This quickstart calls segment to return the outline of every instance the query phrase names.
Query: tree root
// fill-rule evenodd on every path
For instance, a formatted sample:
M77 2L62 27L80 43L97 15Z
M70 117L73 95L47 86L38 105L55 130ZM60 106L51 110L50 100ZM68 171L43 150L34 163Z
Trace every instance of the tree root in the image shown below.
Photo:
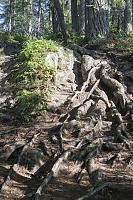
M51 180L59 176L60 171L64 169L70 159L75 164L70 173L71 176L76 176L76 181L80 184L87 170L91 185L94 187L97 186L89 195L85 195L77 200L91 199L99 192L111 186L113 181L119 182L124 179L123 173L119 173L120 167L125 162L124 158L124 154L128 149L131 153L133 147L132 136L128 130L122 114L126 107L126 103L127 99L123 85L105 73L105 68L108 63L100 61L97 65L93 65L88 72L88 78L83 84L80 91L77 91L69 103L66 109L67 110L66 115L62 123L48 130L49 134L49 137L56 136L56 142L51 142L51 145L55 145L54 148L59 148L60 151L57 150L57 156L52 156L52 154L47 147L45 142L41 142L43 153L49 157L49 165L40 167L38 171L34 173L35 178L38 178L40 173L44 179L35 192L29 193L30 197L33 196L35 200L39 199L43 190L45 190ZM3 191L8 182L13 171L17 170L21 161L21 159L24 153L34 142L34 141L41 133L39 132L25 144L18 158L17 163L12 166L5 181L2 186L1 191ZM130 159L128 164L126 168L131 168L132 159ZM131 176L125 176L127 181L133 180ZM77 100L79 101L74 106L73 103ZM84 51L84 49L78 49L78 51ZM108 90L111 91L111 96L108 91ZM104 124L105 121L106 127Z
M30 142L28 142L24 145L23 146L22 150L18 157L17 162L15 163L11 166L6 179L2 185L1 188L1 192L4 191L4 190L6 186L9 182L10 180L10 176L12 175L13 171L14 171L18 170L21 159L24 153L27 149L29 147L33 144L35 140L41 133L39 130L38 133L33 136L29 141Z
M104 66L103 69L101 71L101 79L107 87L108 86L111 90L111 91L113 94L115 98L116 103L118 106L119 104L122 111L126 109L125 108L127 100L125 93L125 91L123 85L120 83L115 79L111 78L106 74Z
M65 167L67 160L68 162L69 156L70 158L72 154L72 150L67 150L67 151L63 153L60 157L55 163L53 166L51 171L49 172L47 176L37 190L35 194L35 200L38 200L41 194L42 190L44 190L48 184L51 180L52 178L57 177L58 177L60 171L63 170L64 166Z
M112 183L108 182L106 183L105 183L102 185L96 188L91 192L90 193L89 195L86 195L77 199L78 200L91 200L91 198L95 196L98 192L103 191L103 189L108 188L111 184Z

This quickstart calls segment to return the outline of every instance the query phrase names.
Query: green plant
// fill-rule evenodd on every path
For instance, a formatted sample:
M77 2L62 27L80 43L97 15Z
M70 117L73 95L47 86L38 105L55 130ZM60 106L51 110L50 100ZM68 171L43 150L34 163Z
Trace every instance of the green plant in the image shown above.
M92 40L88 41L88 45L91 47L95 47L100 48L105 47L107 41L103 38L99 38L95 40Z
M95 143L91 144L88 148L88 153L91 153L96 147L97 149L97 146L102 142L99 140Z
M24 47L22 51L20 53L17 58L17 63L12 71L12 73L10 77L10 80L15 87L17 87L17 91L16 94L17 100L14 107L22 118L25 120L29 120L30 119L30 115L34 113L38 115L46 113L45 112L47 107L46 102L46 97L49 92L48 85L48 81L54 81L55 74L56 72L56 68L49 63L45 61L45 58L48 52L57 52L58 50L58 45L54 42L50 40L40 39L41 40L30 41L30 40L26 42Z
M80 35L77 33L73 31L71 31L70 34L70 43L79 45L84 41L85 37L85 35Z
M20 115L24 120L29 121L30 117L29 118L29 113L35 112L33 113L37 114L44 113L46 112L47 105L46 104L45 97L43 93L38 93L37 91L33 91L33 92L23 89L23 90L16 93L17 98L18 97L14 107Z
M25 36L25 35L13 33L11 33L7 31L4 31L0 33L0 42L25 42L27 40L29 39Z

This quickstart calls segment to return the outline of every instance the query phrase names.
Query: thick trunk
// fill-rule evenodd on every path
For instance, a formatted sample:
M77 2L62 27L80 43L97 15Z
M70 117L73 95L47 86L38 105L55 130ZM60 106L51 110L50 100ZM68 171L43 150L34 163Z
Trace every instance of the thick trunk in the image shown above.
M53 32L54 34L58 34L59 30L59 25L57 15L57 13L55 9L55 8L54 4L51 9L52 13L52 22Z
M78 18L78 4L77 0L71 0L71 10L72 24L72 29L76 32L78 32L79 26L78 21L79 23Z
M124 26L125 32L130 33L128 32L132 32L132 0L125 0L126 4L125 12L124 13L124 17L125 25Z
M69 35L66 29L66 25L64 21L64 17L63 12L61 8L61 6L59 0L54 0L54 3L57 13L60 25L64 40L65 43L69 42L68 41Z
M109 21L108 16L109 12L108 5L108 1L106 0L86 0L86 21L87 19L86 26L86 37L91 40L92 39L96 39L100 37L105 38L108 36L109 32Z
M85 0L80 0L79 9L79 32L80 34L84 34L85 32Z

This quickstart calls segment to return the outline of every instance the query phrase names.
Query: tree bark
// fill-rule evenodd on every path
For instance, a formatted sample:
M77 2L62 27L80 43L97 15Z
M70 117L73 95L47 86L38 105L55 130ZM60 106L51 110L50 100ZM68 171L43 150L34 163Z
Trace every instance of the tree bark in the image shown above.
M12 25L13 23L12 31L15 32L16 22L16 0L14 0L13 5L13 22Z
M86 36L89 40L93 39L102 38L107 38L107 37L109 33L109 20L108 16L109 12L108 7L108 1L106 0L101 0L103 1L97 0L86 0L86 32Z
M72 30L75 30L73 31L78 32L79 27L78 22L79 22L78 19L78 4L77 0L71 0L71 10L72 24Z
M8 0L8 13L9 19L8 28L9 32L11 32L12 26L12 9L11 0Z
M38 20L37 33L37 37L41 36L40 35L40 31L41 23L41 0L39 0L38 5Z
M32 0L29 0L29 29L28 33L29 31L29 36L33 35L32 34L32 14L33 16L32 9Z
M69 35L66 29L66 25L64 19L64 15L62 10L61 7L59 0L53 0L54 2L54 3L57 13L60 25L64 40L65 43L69 43L68 42Z
M80 0L79 9L79 31L80 35L84 34L85 32L85 0Z
M124 23L125 21L124 29L126 33L132 32L132 0L125 0L126 4L126 7L124 13Z
M57 13L55 7L55 5L52 5L51 9L52 15L52 21L53 33L57 35L59 31L59 25Z

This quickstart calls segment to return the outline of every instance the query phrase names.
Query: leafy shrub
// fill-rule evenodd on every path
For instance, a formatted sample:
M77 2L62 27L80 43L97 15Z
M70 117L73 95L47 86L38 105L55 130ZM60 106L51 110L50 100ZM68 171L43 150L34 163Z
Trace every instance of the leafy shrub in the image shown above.
M13 39L13 38L11 34L12 33L7 32L4 32L0 33L0 42L5 42L14 40Z
M85 35L80 35L77 33L73 31L70 32L70 36L71 40L70 43L79 45L84 41L85 37Z
M12 33L11 33L7 31L4 31L0 33L0 42L25 42L28 38L25 36L20 34Z
M104 38L99 38L95 40L92 40L88 41L88 46L92 48L94 47L95 48L100 48L105 47L106 41Z
M39 93L35 91L32 92L25 89L23 89L23 90L16 93L17 97L18 97L16 102L15 104L15 108L20 115L21 113L21 118L27 121L29 121L30 117L29 119L29 113L35 112L33 113L36 114L42 114L46 112L46 101L45 101L43 93Z
M54 67L45 62L45 58L48 52L57 52L58 50L58 45L54 42L50 40L40 39L41 40L31 41L27 41L23 49L20 53L17 58L17 63L12 71L12 75L10 79L14 86L18 88L18 90L22 90L21 91L16 93L17 99L15 106L15 107L20 116L24 119L28 119L28 117L27 116L34 112L37 114L43 114L46 109L46 101L45 101L48 91L49 93L48 86L48 81L53 81L55 76L56 70Z

